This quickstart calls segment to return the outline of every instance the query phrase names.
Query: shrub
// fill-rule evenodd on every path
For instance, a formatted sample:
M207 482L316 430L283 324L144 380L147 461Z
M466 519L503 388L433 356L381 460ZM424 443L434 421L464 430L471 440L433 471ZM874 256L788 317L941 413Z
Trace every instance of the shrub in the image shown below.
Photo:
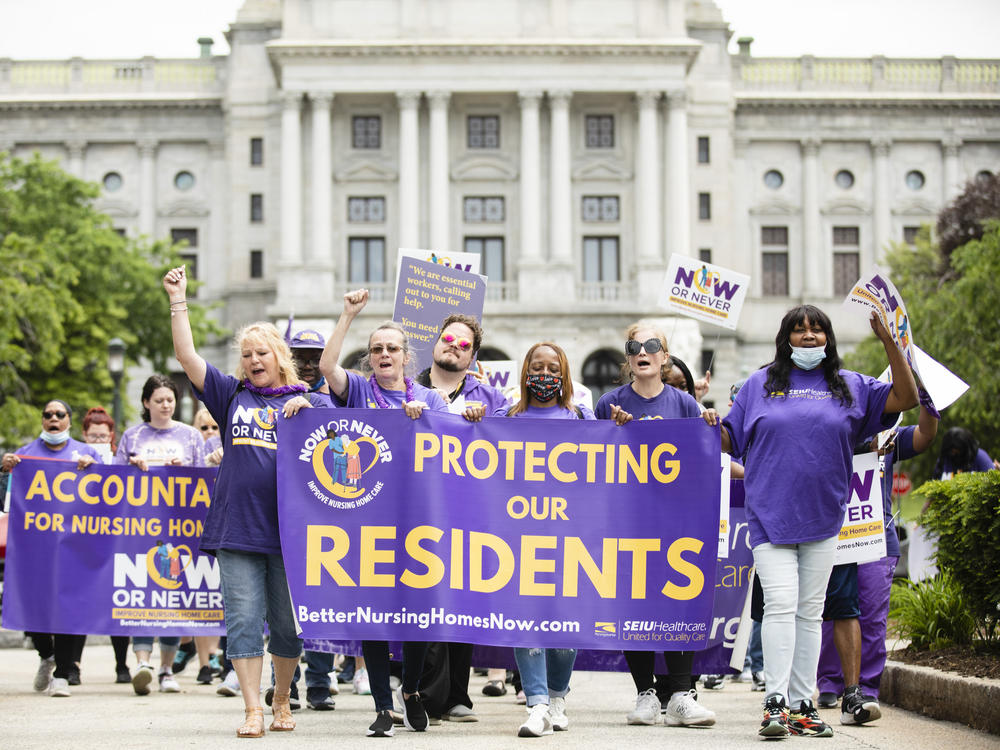
M986 640L995 640L998 636L998 604L1000 600L1000 471L961 474L950 480L924 483L916 492L930 502L920 521L938 536L937 564L939 569L949 574L961 591L976 622L980 637Z
M954 645L971 645L977 628L975 620L955 579L945 571L937 576L915 584L903 579L897 579L892 586L890 602L890 620L894 621L893 630L898 637L909 640L916 650L938 649Z

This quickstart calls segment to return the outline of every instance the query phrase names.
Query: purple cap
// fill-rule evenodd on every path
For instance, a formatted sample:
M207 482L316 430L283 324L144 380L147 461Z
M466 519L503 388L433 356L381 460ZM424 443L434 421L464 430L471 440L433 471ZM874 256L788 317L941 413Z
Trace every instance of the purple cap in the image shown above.
M325 339L321 334L313 330L306 329L295 334L292 338L289 345L291 349L324 349L325 345Z

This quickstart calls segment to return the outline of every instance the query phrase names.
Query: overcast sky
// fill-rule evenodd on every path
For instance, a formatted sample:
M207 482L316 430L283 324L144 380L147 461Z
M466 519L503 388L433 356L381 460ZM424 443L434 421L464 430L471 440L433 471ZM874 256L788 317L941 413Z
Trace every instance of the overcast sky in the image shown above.
M750 36L755 39L752 49L754 56L795 56L802 55L864 57L879 53L888 56L938 57L947 54L966 58L999 57L1000 0L738 0L715 0L733 29L732 50L738 37ZM234 19L241 0L0 0L0 58L63 59L77 55L86 58L193 57L198 55L197 37L213 36L216 54L229 51L222 33Z

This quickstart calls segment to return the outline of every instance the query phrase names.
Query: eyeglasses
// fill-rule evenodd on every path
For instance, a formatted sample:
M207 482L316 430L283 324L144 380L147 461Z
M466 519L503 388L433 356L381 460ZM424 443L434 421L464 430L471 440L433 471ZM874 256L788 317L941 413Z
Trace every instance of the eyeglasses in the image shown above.
M625 353L630 356L638 355L643 348L648 355L662 350L662 346L661 341L657 338L651 338L643 342L629 339L625 344Z
M381 354L385 351L392 355L402 350L401 346L393 344L381 345L377 344L369 348L369 353L376 356Z
M62 419L67 416L67 412L63 411L43 411L42 415L44 419L49 419L53 418Z
M199 429L204 432L205 431L213 430L216 431L219 429L218 425L201 425Z
M468 351L473 346L472 342L466 339L461 339L450 333L441 334L441 341L447 344L455 343L462 351Z

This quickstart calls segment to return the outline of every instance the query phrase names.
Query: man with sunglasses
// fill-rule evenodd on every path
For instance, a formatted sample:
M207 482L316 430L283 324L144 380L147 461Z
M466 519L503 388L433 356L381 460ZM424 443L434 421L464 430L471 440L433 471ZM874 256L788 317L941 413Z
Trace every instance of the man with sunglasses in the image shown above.
M328 398L331 398L329 387L319 368L319 360L325 345L324 337L318 331L308 329L300 331L293 336L289 342L293 360L300 378L309 386L310 392L324 395Z
M492 415L497 408L510 406L502 392L481 381L479 375L469 369L480 347L483 333L478 320L472 316L452 313L443 321L433 352L433 365L417 375L417 382L426 387L435 388L447 404L450 412L462 415L471 422L480 422L484 415ZM429 649L420 683L422 699L429 716L450 721L469 722L478 720L472 709L473 704L468 694L468 688L473 648L471 644L451 643L432 643Z
M5 494L7 481L14 468L25 457L35 457L73 461L77 470L83 470L94 463L103 463L100 454L92 446L69 437L72 411L66 402L54 398L46 404L42 412L42 430L39 437L12 453L4 454L0 463L0 499ZM69 679L78 669L75 661L83 647L86 635L29 633L41 660L34 681L34 689L54 697L70 697ZM52 602L52 606L58 606L58 602Z

